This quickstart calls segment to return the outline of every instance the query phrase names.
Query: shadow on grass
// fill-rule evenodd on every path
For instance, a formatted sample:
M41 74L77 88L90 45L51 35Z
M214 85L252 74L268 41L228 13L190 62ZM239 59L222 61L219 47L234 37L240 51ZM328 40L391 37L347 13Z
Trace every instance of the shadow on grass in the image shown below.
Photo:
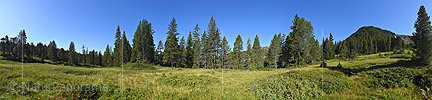
M331 70L334 70L339 71L349 76L355 75L355 74L360 72L372 70L376 69L385 68L401 67L412 68L418 66L420 66L419 62L415 60L397 60L399 61L390 64L382 65L374 65L370 67L366 68L348 68L332 66L328 66L327 68Z

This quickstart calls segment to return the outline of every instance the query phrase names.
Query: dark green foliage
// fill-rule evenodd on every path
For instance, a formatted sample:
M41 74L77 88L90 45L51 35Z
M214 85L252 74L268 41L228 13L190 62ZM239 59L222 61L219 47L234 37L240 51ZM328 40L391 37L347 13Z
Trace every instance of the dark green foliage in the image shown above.
M318 40L314 39L313 30L313 26L312 26L310 21L305 20L305 18L301 17L299 17L296 13L294 20L291 22L293 22L293 26L289 27L293 30L285 40L283 47L283 59L284 59L286 63L291 63L297 66L302 66L300 65L312 63L318 59L320 58L319 51L320 53L321 49L319 49L319 45Z
M342 68L342 64L341 66L340 61L337 66L337 68Z
M179 49L180 50L179 53L180 53L178 59L176 59L180 62L178 63L179 65L177 66L182 67L186 67L186 61L185 57L186 53L186 48L185 50L186 45L184 37L182 36L181 40L180 38Z
M231 50L228 44L228 40L227 42L225 35L222 40L221 49L221 56L220 54L221 65L219 65L223 68L227 68L231 62L232 61L228 59L230 58L228 54L229 54L230 50Z
M278 68L278 64L277 64L279 60L279 57L281 53L281 44L280 40L281 36L279 32L279 36L275 34L268 49L267 56L266 54L266 59L265 61L267 65L270 69L271 67L275 68Z
M200 31L199 33L200 28L198 26L198 24L197 24L192 34L193 34L193 40L192 38L193 44L194 42L192 49L193 47L193 67L195 68L199 68L201 66L201 62L202 46L200 39Z
M245 58L245 62L246 66L248 69L252 69L252 57L251 57L253 52L252 47L251 41L250 38L248 38L247 43L247 48L246 53L243 58Z
M108 66L112 66L112 55L111 57L112 52L110 46L107 44L106 50L104 51L104 55L102 59L103 61L102 60L103 66L108 67Z
M370 54L380 52L391 51L394 49L398 49L402 46L399 46L405 43L401 42L401 38L394 33L390 31L371 26L365 26L360 28L354 33L349 37L343 41L336 44L337 50L335 51L340 54L342 58L352 58L356 57L361 54ZM346 47L348 52L342 50Z
M264 62L263 58L260 44L258 35L256 35L254 41L252 49L252 64L250 69L252 70L263 69L264 65L263 67Z
M149 63L154 63L154 50L153 35L154 31L152 27L152 24L150 23L145 19L141 21L140 22L135 33L133 41L133 48L130 61L133 62L141 61Z
M191 32L189 32L189 34L187 38L185 52L185 59L184 57L185 61L185 67L190 68L194 67L193 66L193 54L194 56L193 48L194 42L193 44Z
M157 47L156 52L156 59L155 57L156 61L155 60L156 64L163 65L163 53L164 45L162 41L160 40Z
M49 57L51 61L56 62L58 61L57 52L57 47L55 42L53 39L53 42L52 40L48 46L48 50L47 54L48 52L48 57Z
M208 25L207 31L207 35L208 34L206 42L207 42L205 47L203 48L206 48L207 58L207 65L213 68L217 67L218 54L219 55L220 55L221 45L221 39L220 34L221 34L219 30L216 26L216 23L213 17L212 16Z
M231 62L233 62L231 66L233 68L239 69L243 68L244 64L243 58L244 59L243 57L242 59L242 52L241 52L243 49L243 43L242 39L240 35L237 35L236 39L234 43L233 52L232 51L233 57L232 55L233 61Z
M119 52L122 52L119 54L121 54L120 56L124 58L120 59L124 62L122 63L126 63L130 61L131 59L132 52L132 48L130 44L125 35L125 31L123 31L123 34L121 38L121 46L120 44L121 48L119 49L123 49Z
M122 62L122 55L121 38L122 40L121 33L119 25L118 28L116 30L114 45L114 52L112 56L113 56L113 66L120 66Z
M68 62L71 64L78 65L78 62L75 49L74 42L71 42L69 48L69 49L68 53L69 51L68 56Z
M255 92L256 97L259 99L316 99L327 93L333 93L338 92L343 90L349 86L348 77L343 74L339 72L331 71L329 72L327 71L323 73L317 70L315 71L292 71L281 74L271 76L257 80L252 82L249 89Z
M157 69L153 67L153 64L138 63L128 63L124 65L124 69L131 70L154 70Z
M364 84L368 86L369 87L382 87L391 88L406 87L410 88L414 86L414 84L412 83L415 76L419 75L421 73L417 70L412 68L396 67L397 68L384 68L378 69L362 72L359 74L364 78Z
M179 63L179 57L181 53L180 51L179 53L179 48L177 35L179 35L179 33L177 33L177 27L176 20L177 19L173 18L169 25L167 34L167 38L165 43L165 47L163 55L163 60L164 64L165 64L172 67L177 66Z
M216 78L211 76L205 75L198 75L180 76L174 75L176 76L162 76L161 78L157 79L158 82L164 84L179 87L183 86L194 87L201 87L206 85L213 84L218 82L220 81ZM164 73L163 75L165 75Z
M430 18L427 13L424 6L422 5L419 10L418 15L418 17L415 23L414 22L414 27L416 30L417 31L413 33L413 40L415 44L416 52L415 50L416 56L418 56L420 61L422 61L423 64L429 64L432 59L432 41L431 37L432 33L431 27L432 29Z

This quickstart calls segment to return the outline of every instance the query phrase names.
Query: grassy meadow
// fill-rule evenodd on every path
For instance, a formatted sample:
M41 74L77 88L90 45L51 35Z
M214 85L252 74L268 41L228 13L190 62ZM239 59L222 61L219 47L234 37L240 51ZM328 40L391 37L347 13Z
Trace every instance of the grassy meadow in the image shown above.
M196 100L219 99L238 100L249 99L363 99L430 99L431 93L416 82L419 76L426 79L432 68L428 66L418 67L414 63L410 61L410 54L393 54L390 52L383 52L380 54L373 54L360 56L354 59L344 60L334 59L326 61L328 66L320 69L319 64L307 65L303 67L279 69L273 69L269 71L257 71L225 69L202 69L176 68L145 65L125 65L124 68L118 67L108 68L86 67L81 67L36 63L23 63L14 61L0 60L0 99L56 99L60 98L75 99L189 99ZM106 84L114 90L85 92L83 91L61 91L60 89L44 90L42 91L34 88L27 91L22 92L19 86L16 91L11 91L10 86L11 82L18 84L23 81L27 83L52 84L52 83L63 84ZM150 68L132 68L127 66L146 66ZM125 87L121 87L122 82Z

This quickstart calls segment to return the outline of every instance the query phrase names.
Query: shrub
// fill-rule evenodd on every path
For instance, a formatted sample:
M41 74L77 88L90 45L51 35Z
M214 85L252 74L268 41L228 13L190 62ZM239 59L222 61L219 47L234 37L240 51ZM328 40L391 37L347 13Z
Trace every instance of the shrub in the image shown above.
M210 84L219 82L220 81L216 78L211 76L206 75L202 75L196 76L198 75L181 76L176 76L178 75L168 77L167 75L166 77L164 73L159 79L157 79L158 82L164 84L174 86L186 86L195 87L208 85Z
M156 69L153 64L139 63L128 63L125 65L124 66L125 69L136 70L142 70L143 69L148 70L152 70Z
M408 58L406 59L412 58L412 55L404 54L394 54L389 57L391 58Z
M364 80L364 84L369 87L384 87L389 88L406 87L410 87L414 86L413 81L414 77L420 74L419 71L412 68L409 68L397 67L395 68L385 68L377 69L366 71L359 73L360 76L363 76Z
M323 73L320 71L291 71L286 73L275 75L253 81L249 89L255 92L257 98L262 99L310 99L317 98L326 93L332 93L340 91L348 87L348 78L343 74L339 72L331 71L326 71Z

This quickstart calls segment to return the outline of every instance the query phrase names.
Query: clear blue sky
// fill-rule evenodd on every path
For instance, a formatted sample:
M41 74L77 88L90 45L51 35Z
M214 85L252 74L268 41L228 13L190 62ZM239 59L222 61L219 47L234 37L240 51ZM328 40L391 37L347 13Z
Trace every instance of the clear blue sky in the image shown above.
M255 1L251 0L238 1L236 0L203 0L189 1L185 0L152 0L148 1L140 0L139 1L119 0L112 1L106 0L2 0L0 3L0 35L2 38L6 34L10 36L16 36L21 28L26 30L29 42L42 42L46 44L51 40L55 40L58 46L68 49L70 41L74 41L76 46L76 50L80 51L83 44L91 49L104 50L107 44L113 45L115 30L119 24L122 30L125 30L128 40L132 41L133 35L140 20L145 18L151 22L155 31L154 38L156 46L159 40L165 41L167 29L169 23L172 17L177 18L178 30L181 36L185 36L198 24L202 31L206 29L211 16L214 16L218 28L222 29L224 34L227 38L231 47L235 39L236 35L241 34L243 41L245 44L249 37L252 41L256 33L260 38L261 46L268 46L272 38L275 33L287 33L292 32L290 28L294 15L298 14L303 17L312 22L317 39L321 39L323 31L326 38L331 32L336 40L343 40L358 29L363 26L371 25L392 31L398 34L405 34L410 35L414 30L413 26L416 19L418 10L421 5L425 5L428 14L432 14L432 1L428 0L341 0L337 1L333 0L297 0L293 1L287 0L276 1L264 0Z

